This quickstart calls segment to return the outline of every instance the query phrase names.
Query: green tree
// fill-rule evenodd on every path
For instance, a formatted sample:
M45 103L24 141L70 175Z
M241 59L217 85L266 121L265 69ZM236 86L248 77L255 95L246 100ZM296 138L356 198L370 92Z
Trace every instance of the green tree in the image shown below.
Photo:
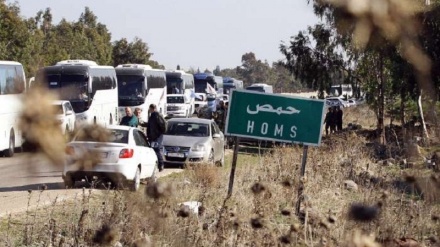
M147 43L142 41L143 40L137 37L136 36L132 42L128 42L126 38L123 38L114 42L113 43L113 54L112 52L113 65L116 66L120 64L132 63L137 64L147 64L155 68L159 68L164 69L164 66L159 64L158 62L150 59L152 53L149 52L149 48Z

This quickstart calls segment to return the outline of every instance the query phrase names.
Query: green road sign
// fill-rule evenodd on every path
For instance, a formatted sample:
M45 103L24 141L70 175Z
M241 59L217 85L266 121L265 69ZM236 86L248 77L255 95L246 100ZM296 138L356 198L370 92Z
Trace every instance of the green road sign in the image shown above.
M264 93L246 90L232 90L229 104L225 134L228 135L266 140L300 143L307 145L312 145L316 146L320 145L322 129L324 117L324 108L325 104L324 100L295 97L284 95Z

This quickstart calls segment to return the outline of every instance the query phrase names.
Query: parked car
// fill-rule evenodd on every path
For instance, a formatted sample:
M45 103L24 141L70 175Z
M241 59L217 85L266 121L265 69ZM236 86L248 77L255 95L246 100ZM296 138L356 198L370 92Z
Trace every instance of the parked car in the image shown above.
M134 191L138 190L142 179L155 180L157 165L157 157L153 149L149 147L148 141L143 133L137 128L126 126L109 126L108 129L110 138L108 142L97 142L86 137L80 129L77 134L69 144L68 142L66 151L67 157L62 176L66 187L74 187L75 181L99 179L99 181L108 181L118 185L122 184L127 186ZM82 166L77 162L87 155L87 153L100 157L98 164L91 166Z
M195 163L206 162L223 166L225 153L224 150L224 145L225 139L217 124L213 120L207 119L190 118L186 119L170 119L167 124L167 129L163 139L164 162L168 163L182 165L188 162Z
M198 110L204 106L205 105L207 105L207 100L206 102L207 95L203 93L195 93L195 109L196 110L193 112L197 114Z
M221 94L217 95L217 104L221 101L225 102L223 103L228 103L229 101L229 95L227 94Z
M177 117L186 118L191 117L194 111L194 101L192 101L187 97L183 94L170 94L167 96L166 111L166 117L168 118Z
M60 127L64 135L65 134L70 133L74 131L76 118L75 113L71 104L69 101L54 101L53 104L56 108L57 114L57 120L59 121Z
M342 99L338 97L330 97L325 99L326 105L327 107L338 106L345 107L349 107L348 103Z
M357 104L356 100L354 99L348 99L347 102L348 107L356 106Z

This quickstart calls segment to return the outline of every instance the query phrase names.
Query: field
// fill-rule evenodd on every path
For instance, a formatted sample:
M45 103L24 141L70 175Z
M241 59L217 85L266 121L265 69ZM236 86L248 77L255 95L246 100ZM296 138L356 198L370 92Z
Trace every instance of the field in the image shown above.
M435 147L416 146L421 150L411 157L403 156L409 148L404 141L396 139L390 134L389 148L385 150L392 157L384 160L371 138L376 116L366 107L362 106L345 110L345 124L354 123L363 127L324 137L321 147L309 148L305 178L299 176L303 148L297 145L270 149L240 148L232 198L227 198L231 158L230 151L224 168L204 165L188 167L184 172L163 178L156 183L145 186L137 193L119 190L85 188L75 201L55 202L50 206L1 219L0 230L0 246L358 246L438 246L440 225L439 192L440 179L426 158L435 152ZM303 198L299 214L295 212L299 189L303 189ZM192 209L179 204L197 200L201 205ZM33 197L46 191L30 191Z

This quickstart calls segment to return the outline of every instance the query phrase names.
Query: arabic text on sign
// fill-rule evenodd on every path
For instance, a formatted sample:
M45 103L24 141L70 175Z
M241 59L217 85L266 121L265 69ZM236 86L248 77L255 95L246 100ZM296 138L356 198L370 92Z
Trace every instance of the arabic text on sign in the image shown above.
M249 104L247 107L247 113L252 115L257 114L260 112L266 112L275 113L279 115L284 114L290 115L292 114L296 114L300 113L300 111L290 106L285 109L287 110L283 110L281 106L275 109L269 104L267 104L260 106L258 103L255 108L255 110L251 110Z

